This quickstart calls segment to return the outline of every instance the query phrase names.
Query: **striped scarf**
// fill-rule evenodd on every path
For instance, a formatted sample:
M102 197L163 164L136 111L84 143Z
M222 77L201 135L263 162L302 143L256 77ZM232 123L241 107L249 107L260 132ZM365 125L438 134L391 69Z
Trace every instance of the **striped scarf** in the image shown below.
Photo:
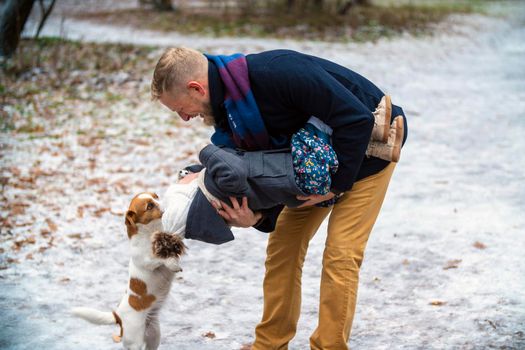
M286 140L275 140L269 136L251 89L248 73L248 68L246 59L243 54L236 54L229 56L220 55L216 56L206 54L207 59L213 62L218 68L221 79L225 87L225 99L224 103L227 113L227 119L232 133L216 127L211 139L212 143L218 146L226 146L232 148L240 148L248 151L269 149L281 147L286 144Z

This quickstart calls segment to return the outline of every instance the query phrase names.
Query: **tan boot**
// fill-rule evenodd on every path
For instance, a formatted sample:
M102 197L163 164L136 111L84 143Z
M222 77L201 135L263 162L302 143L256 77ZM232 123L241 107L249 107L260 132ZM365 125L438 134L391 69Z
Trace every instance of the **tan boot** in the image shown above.
M391 99L389 95L384 95L376 108L377 109L373 112L374 118L374 126L372 132L371 140L375 141L379 141L385 143L388 141L392 110Z
M404 136L404 118L401 114L395 118L393 123L389 130L388 139L386 144L381 142L370 140L366 153L367 157L373 156L381 159L393 162L398 162L400 158L401 148Z

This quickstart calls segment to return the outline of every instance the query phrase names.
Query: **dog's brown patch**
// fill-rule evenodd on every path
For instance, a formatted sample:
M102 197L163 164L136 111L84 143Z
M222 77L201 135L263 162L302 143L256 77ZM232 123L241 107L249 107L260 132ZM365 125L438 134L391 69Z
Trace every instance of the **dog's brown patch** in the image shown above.
M179 258L183 254L184 254L187 248L179 235L162 232L157 232L154 237L152 247L154 256L164 259L172 257L175 258Z
M135 278L131 278L129 286L130 286L130 290L137 294L137 296L133 295L129 295L128 301L131 307L137 311L145 310L151 306L156 299L155 295L147 294L147 286L145 282L139 279Z

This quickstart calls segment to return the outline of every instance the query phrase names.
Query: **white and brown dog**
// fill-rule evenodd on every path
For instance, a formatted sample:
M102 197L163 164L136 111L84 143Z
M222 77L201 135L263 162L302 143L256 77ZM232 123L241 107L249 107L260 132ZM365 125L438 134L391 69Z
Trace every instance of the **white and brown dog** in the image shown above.
M129 284L126 292L116 310L112 312L104 312L89 308L82 307L73 309L73 314L95 324L118 324L120 328L120 335L114 335L113 339L117 342L122 341L125 348L131 350L153 350L158 348L160 341L160 327L158 319L158 313L169 292L174 274L181 270L179 263L179 258L184 252L186 248L180 236L162 232L162 213L157 194L146 192L133 197L125 218L126 226L131 248L131 257L129 265Z

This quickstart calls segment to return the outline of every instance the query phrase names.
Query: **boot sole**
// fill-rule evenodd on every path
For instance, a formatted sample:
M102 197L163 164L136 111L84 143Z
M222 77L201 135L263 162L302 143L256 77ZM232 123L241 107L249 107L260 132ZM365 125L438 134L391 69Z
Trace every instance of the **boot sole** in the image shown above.
M402 143L404 138L404 116L400 115L396 117L395 116L394 120L396 131L396 139L395 137L392 153L392 162L398 162L400 158L401 152Z
M385 95L385 124L383 134L382 142L385 143L388 141L389 132L391 121L392 107L391 102L391 98L389 95Z

